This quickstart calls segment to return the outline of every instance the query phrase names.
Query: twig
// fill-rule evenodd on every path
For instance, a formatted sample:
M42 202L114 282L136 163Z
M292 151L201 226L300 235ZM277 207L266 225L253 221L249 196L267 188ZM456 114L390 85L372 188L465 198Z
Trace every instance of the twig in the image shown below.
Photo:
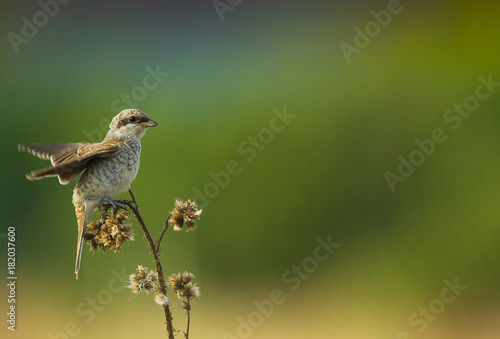
M138 208L138 205L136 201L135 197L130 189L129 190L128 189L129 193L131 196L136 208Z
M151 252L154 258L157 274L158 272L158 278L160 291L166 296L167 294L167 290L164 276L163 271L160 260L158 251L159 247L159 241L158 244L158 249L155 245L155 243L150 234L144 222L142 217L139 212L137 203L134 196L130 189L129 192L134 202L126 201L119 201L122 203L130 207L142 229L145 235L151 249ZM167 333L168 333L169 339L174 339L174 329L172 325L172 315L169 303L163 306L165 317ZM162 236L163 236L164 230Z
M158 240L157 241L156 246L156 250L158 253L160 246L160 244L165 233L168 228L169 227L168 222L171 216L170 214L169 214L165 221L164 226L164 228Z
M186 332L184 332L185 336L185 339L187 339L189 338L190 322L190 312L191 308L190 304L190 300L191 299L187 298L187 302L184 302L187 315L187 323Z

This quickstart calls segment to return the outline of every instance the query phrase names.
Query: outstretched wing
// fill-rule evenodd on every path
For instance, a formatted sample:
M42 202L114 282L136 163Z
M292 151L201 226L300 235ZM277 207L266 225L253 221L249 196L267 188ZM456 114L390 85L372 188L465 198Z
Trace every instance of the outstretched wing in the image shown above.
M18 147L19 151L28 152L42 159L46 160L50 160L54 166L54 162L52 159L53 156L72 153L76 152L79 147L86 144L82 143L69 143L67 144L46 144L42 145L24 144L20 144Z
M119 141L105 141L100 143L86 144L81 143L69 144L43 145L19 145L19 150L29 152L43 159L50 160L53 166L51 167L34 171L25 176L30 180L37 180L52 176L57 176L61 184L66 185L77 177L79 173L85 170L91 160L95 158L100 158L107 157L119 150L123 143Z

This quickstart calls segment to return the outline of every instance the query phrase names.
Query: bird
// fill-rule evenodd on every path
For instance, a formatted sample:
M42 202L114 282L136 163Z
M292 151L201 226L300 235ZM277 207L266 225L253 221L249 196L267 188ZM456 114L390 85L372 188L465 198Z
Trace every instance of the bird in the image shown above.
M149 128L159 125L145 113L137 109L124 109L114 117L109 125L109 130L104 139L98 143L35 144L19 144L18 149L32 154L42 159L51 161L51 167L33 171L25 176L30 180L36 180L56 176L62 185L67 185L82 173L73 191L72 203L74 204L78 227L77 248L75 267L75 275L78 280L85 233L95 210L104 203L112 204L115 208L124 206L113 200L120 194L128 190L133 197L130 187L138 172L140 163L141 139Z

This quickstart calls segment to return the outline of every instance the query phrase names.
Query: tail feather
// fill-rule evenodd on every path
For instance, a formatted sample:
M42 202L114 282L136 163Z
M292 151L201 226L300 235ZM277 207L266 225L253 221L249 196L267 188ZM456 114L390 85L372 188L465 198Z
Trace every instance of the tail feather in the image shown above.
M80 268L81 258L84 240L84 235L86 231L88 222L90 218L83 203L75 203L75 212L77 217L78 227L77 251L76 258L75 269L76 279L78 279L79 270Z

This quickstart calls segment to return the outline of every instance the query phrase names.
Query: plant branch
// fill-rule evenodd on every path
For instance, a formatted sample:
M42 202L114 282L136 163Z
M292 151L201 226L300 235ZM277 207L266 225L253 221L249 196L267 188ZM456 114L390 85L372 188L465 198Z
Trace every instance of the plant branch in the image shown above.
M139 212L137 204L135 198L130 190L129 191L134 202L126 201L119 201L128 206L133 212L145 235L151 249L151 254L153 255L158 276L159 284L160 291L166 296L167 294L167 290L162 268L158 252L159 248L159 241L158 244L158 249L155 245L155 243L150 234L146 226L142 217ZM163 306L165 317L167 333L168 333L169 339L174 339L174 329L172 323L172 315L169 303ZM162 236L163 236L164 230Z
M170 213L169 215L166 219L164 224L164 228L158 240L157 239L156 247L156 251L158 252L160 248L160 244L162 240L165 233L169 226L168 223L171 216Z
M184 306L186 310L187 318L187 323L186 332L184 332L185 336L185 339L187 339L189 338L190 322L190 312L191 308L190 303L190 299L188 296L187 300L188 301L183 303L185 304Z
M136 208L138 208L138 205L136 201L135 197L130 189L128 191L131 196L132 200L135 205Z

